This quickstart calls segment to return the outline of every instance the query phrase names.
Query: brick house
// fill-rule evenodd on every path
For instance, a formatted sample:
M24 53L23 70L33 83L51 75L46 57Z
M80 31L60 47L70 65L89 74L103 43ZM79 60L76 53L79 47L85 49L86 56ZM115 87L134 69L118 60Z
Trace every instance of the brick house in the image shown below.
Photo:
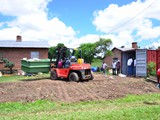
M15 63L15 67L13 68L20 69L21 67L21 59L25 58L29 59L36 58L43 59L47 59L48 57L48 50L49 46L48 42L44 41L46 42L38 41L22 41L22 37L21 36L17 36L17 39L15 41L11 40L13 41L9 41L3 40L5 41L0 41L0 69L2 69L4 67L3 58L7 58L10 61L14 63Z

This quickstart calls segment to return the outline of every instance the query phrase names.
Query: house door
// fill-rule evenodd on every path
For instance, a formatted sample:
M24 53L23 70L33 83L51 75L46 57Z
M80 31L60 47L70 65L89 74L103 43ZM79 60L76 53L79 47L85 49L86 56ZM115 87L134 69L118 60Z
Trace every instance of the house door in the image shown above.
M122 58L121 62L122 70L122 74L128 75L128 69L127 62L130 57L133 59L135 58L135 51L133 50L134 51L130 51L124 52L122 54Z
M137 49L136 52L136 76L140 76L145 77L147 76L147 50L145 49Z

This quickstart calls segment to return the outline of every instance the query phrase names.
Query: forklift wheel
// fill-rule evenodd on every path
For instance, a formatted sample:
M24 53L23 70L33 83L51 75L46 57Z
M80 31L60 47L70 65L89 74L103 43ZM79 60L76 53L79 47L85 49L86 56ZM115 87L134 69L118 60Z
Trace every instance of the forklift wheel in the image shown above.
M56 71L52 70L54 71L51 71L50 77L52 80L56 80L57 79L57 75Z
M78 82L79 81L79 77L77 73L73 72L71 73L70 73L69 77L69 81L73 81Z

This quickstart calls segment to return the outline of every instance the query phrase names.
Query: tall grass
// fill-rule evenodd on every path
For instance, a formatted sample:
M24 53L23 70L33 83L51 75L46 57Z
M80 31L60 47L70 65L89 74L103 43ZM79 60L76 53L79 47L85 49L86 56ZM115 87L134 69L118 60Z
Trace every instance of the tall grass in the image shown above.
M144 95L128 95L127 97L114 100L98 101L91 101L75 103L57 103L46 100L38 100L34 102L28 103L21 103L17 102L9 103L0 103L0 119L12 119L35 120L39 119L46 120L50 119L63 120L63 119L68 120L95 120L99 119L104 120L151 120L158 120L160 116L160 94L148 94Z

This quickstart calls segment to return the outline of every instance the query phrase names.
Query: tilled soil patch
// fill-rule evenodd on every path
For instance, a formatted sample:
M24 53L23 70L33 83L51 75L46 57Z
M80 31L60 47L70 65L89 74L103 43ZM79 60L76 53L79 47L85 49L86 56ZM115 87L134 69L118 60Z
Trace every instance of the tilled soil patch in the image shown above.
M106 77L101 74L95 74L95 76L94 80L83 82L69 82L61 80L57 80L53 81L49 79L38 80L32 81L25 81L0 83L0 102L11 102L15 101L28 102L37 100L42 99L48 99L53 101L70 102L86 101L91 100L99 100L112 99L126 96L128 94L134 94L155 93L160 93L160 90L156 88L154 84L150 82L145 81L143 78L133 78L125 77L113 76L113 79L109 78L109 76Z

